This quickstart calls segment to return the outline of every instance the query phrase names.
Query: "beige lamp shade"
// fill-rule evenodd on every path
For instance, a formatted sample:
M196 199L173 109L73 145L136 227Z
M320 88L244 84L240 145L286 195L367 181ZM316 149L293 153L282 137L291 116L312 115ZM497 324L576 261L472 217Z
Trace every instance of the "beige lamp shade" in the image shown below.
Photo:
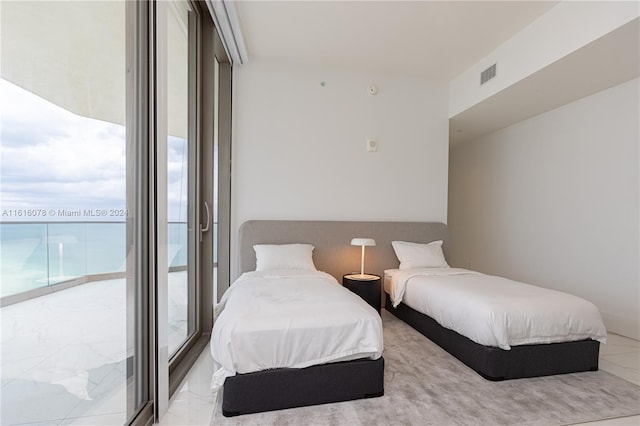
M375 240L370 238L353 238L351 242L351 245L362 246L375 246L376 244Z
M375 240L370 238L363 238L359 237L357 238L353 238L351 242L351 245L360 246L362 247L361 260L361 270L360 275L364 277L364 265L365 247L368 246L375 246L376 244Z

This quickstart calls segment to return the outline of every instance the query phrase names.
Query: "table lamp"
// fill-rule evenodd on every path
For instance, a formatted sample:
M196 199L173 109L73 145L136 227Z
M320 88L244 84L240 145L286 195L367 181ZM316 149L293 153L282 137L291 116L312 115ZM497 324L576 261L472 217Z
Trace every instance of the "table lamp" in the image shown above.
M361 246L362 248L361 259L361 271L360 275L364 275L364 262L365 250L365 246L375 246L376 244L375 240L370 238L353 238L351 242L351 245L357 246Z

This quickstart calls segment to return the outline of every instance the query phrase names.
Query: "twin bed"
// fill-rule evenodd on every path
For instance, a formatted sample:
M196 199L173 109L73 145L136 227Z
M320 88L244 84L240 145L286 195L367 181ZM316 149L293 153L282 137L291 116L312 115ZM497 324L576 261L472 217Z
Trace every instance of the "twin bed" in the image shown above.
M445 259L448 242L446 225L439 223L374 222L249 221L242 225L240 233L240 269L243 274L224 295L213 330L211 346L216 369L213 382L215 388L223 387L223 415L228 416L301 406L379 396L384 393L384 361L382 357L382 324L374 309L338 284L334 279L357 268L358 254L347 244L352 237L364 235L375 239L378 247L367 252L368 271L385 277L386 309L416 329L487 379L498 380L594 370L598 368L599 343L606 341L606 331L594 305L574 296L448 266ZM308 264L311 251L314 259Z
M313 245L296 243L292 240L283 241L277 238L288 238L286 232L266 238L261 231L243 232L251 225L245 224L241 231L241 251L250 260L241 267L242 274L225 293L217 308L219 312L214 323L211 342L211 349L214 361L214 374L211 386L215 389L223 388L222 413L226 417L272 410L382 396L384 392L384 370L382 326L380 315L369 304L339 284L333 276L319 270L314 266ZM268 230L274 230L266 224Z

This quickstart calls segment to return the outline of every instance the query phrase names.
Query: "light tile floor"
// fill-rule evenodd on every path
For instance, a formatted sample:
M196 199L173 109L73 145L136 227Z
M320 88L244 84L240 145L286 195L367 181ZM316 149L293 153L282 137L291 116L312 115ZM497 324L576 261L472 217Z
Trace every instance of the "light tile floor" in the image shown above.
M210 388L212 375L213 371L211 354L208 345L203 351L190 371L170 400L168 411L161 420L159 425L186 425L193 426L210 424L214 406L216 399L216 394L212 393Z
M167 414L161 420L159 425L180 425L185 426L210 425L215 400L215 395L210 392L209 387L212 371L212 360L208 345L198 359L178 390L171 399ZM601 346L599 364L601 369L636 384L640 387L640 342L613 334L609 334L607 344ZM640 426L640 416L633 416L581 424L581 425L622 426ZM388 314L383 309L383 318Z

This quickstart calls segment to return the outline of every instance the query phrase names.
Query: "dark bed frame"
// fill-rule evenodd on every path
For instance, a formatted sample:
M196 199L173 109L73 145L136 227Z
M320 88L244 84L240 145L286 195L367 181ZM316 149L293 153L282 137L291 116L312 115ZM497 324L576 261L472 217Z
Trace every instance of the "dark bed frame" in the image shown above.
M293 369L285 368L260 371L254 373L240 374L227 378L224 385L222 408L222 412L225 417L283 409L376 397L384 395L384 361L382 357L376 360L364 359L318 365L301 369Z
M600 343L591 339L578 341L558 343L514 346L509 350L505 350L495 347L489 347L481 345L454 331L443 327L430 317L417 311L402 303L395 309L387 293L385 309L408 324L486 379L494 381L588 371L597 371Z

